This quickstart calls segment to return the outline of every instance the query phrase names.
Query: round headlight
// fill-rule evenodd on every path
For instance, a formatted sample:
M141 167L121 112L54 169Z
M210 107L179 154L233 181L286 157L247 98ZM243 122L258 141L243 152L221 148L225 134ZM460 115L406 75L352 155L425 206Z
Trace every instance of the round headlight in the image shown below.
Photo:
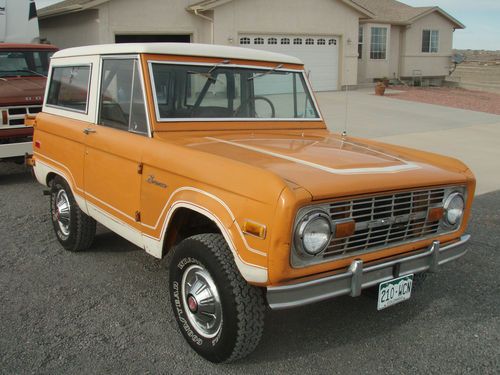
M332 229L330 219L326 213L320 212L313 212L304 216L304 217L297 228L296 237L296 245L306 253L306 254L314 256L322 252L328 245L331 239L332 233Z
M464 211L465 204L464 199L462 193L456 192L449 195L446 200L444 204L445 215L444 216L446 224L450 226L457 226L461 221Z

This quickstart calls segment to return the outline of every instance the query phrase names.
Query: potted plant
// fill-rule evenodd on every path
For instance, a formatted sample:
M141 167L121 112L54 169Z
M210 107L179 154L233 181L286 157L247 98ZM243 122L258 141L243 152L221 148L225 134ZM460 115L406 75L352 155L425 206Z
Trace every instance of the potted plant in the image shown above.
M379 96L383 96L385 94L386 86L384 83L379 81L379 82L376 83L375 90L375 94Z

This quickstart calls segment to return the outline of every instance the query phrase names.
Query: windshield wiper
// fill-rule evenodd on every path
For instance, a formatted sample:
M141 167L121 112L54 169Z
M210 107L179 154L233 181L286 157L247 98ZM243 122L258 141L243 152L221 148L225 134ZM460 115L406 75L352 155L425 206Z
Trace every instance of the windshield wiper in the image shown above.
M262 73L260 73L248 78L248 80L253 80L253 79L261 77L269 74L276 71L277 70L282 68L283 66L283 64L280 64L278 65L272 69L269 70Z
M210 70L208 72L188 71L187 73L191 74L195 74L200 75L206 78L211 81L216 82L217 80L213 75L212 77L212 72L220 66L229 63L229 60L224 60L212 66Z

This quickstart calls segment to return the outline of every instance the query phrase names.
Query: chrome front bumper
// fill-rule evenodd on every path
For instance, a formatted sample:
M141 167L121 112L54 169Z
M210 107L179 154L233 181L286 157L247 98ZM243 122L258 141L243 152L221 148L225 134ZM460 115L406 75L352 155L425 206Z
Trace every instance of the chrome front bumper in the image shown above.
M435 241L425 252L364 267L362 260L354 260L346 272L319 279L299 283L267 288L267 300L270 307L275 310L296 307L344 295L355 297L361 295L361 290L400 276L428 271L433 272L437 271L438 267L462 256L467 252L466 245L471 235L464 235L458 241L441 247L439 241Z

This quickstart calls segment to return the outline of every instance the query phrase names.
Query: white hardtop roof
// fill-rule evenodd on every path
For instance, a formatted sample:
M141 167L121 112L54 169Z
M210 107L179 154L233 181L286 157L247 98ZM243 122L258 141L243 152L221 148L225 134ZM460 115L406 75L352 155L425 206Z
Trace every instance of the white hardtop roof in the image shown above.
M183 43L124 43L122 44L108 44L77 47L60 50L53 55L53 58L74 57L80 56L97 55L136 54L142 53L153 54L161 54L204 57L216 57L228 59L236 59L260 61L296 64L303 64L300 59L287 55L276 53L245 48L228 46L205 44Z

